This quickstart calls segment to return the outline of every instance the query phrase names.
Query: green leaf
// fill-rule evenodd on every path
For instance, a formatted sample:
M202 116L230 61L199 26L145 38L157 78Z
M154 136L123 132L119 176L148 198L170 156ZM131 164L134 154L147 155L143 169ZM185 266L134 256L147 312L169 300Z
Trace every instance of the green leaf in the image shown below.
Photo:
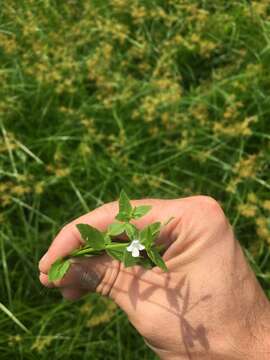
M105 245L111 244L112 242L110 236L106 233L105 232L104 237Z
M86 241L87 245L91 246L94 250L103 250L105 247L105 241L103 233L98 230L95 228L87 224L78 224L76 225L80 233L82 238Z
M127 250L124 248L122 249L106 249L107 254L112 257L119 261L123 262L124 254L124 252Z
M139 265L146 269L150 269L153 268L153 265L152 261L148 258L139 258L138 265Z
M122 234L125 230L125 224L123 223L113 223L108 226L107 234L111 236L116 236Z
M135 207L132 212L132 218L134 219L138 219L144 216L145 215L151 210L152 206L147 205L143 205L141 206Z
M151 247L153 248L146 249L147 253L149 257L152 261L155 264L163 270L166 271L168 271L168 269L164 261L160 255L158 251L155 247Z
M124 212L131 213L132 209L132 207L130 203L130 201L127 195L123 189L120 193L119 202L119 206L120 212Z
M125 223L124 225L125 227L125 231L130 240L134 240L134 239L138 238L139 234L138 230L135 225L129 223Z
M160 245L155 245L155 246L159 253L161 253L165 251L166 247L166 245L164 244L158 244Z
M120 194L119 201L119 212L116 216L116 219L120 221L123 221L128 222L131 218L132 211L132 207L130 203L130 201L127 195L123 189Z
M141 230L139 235L140 237L140 241L145 247L146 248L150 248L152 246L154 238L152 235L151 231L150 226L148 226Z
M159 235L161 229L161 225L162 226L160 222L157 222L153 223L149 225L152 236L155 238Z
M125 248L123 259L123 260L125 267L128 267L133 266L138 264L140 258L138 257L133 257L131 253L132 252L128 252Z
M118 213L115 218L115 219L120 221L127 222L130 220L130 215L126 213L122 212L123 213Z
M49 281L54 281L62 279L68 270L71 264L69 260L64 260L63 258L59 258L53 263L49 270L48 277Z
M140 233L140 240L143 245L147 248L149 248L153 245L154 241L159 234L161 227L161 223L159 222L155 222L142 229Z

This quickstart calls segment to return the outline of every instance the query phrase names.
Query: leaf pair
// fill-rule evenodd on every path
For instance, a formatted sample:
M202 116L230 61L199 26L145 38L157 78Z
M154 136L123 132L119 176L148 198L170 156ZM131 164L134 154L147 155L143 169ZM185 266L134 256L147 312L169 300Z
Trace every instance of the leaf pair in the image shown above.
M122 249L106 249L106 252L112 257L122 262L123 262L125 267L130 267L135 265L139 265L145 268L149 269L153 267L152 263L148 258L138 257L132 257L131 253L127 251L126 247Z
M140 263L140 258L136 258L132 257L131 253L127 251L126 246L127 248L127 243L125 243L123 248L119 248L115 249L110 248L106 249L107 254L116 259L122 262L123 262L125 267L128 267L136 265Z
M133 219L135 220L140 218L147 214L150 210L152 207L148 205L143 205L136 207L132 208L132 206L128 197L126 193L122 190L120 194L119 201L119 211L116 217L117 220L125 222L128 222Z
M108 226L107 234L110 236L117 236L125 232L129 238L130 239L136 239L134 238L138 237L138 231L134 224L128 223L113 223Z
M166 265L159 253L159 252L156 245L155 247L155 240L159 235L162 226L160 222L156 222L149 225L143 229L140 233L140 242L144 245L148 256L155 265L166 271L168 270Z
M160 232L161 228L161 223L159 222L155 222L145 227L140 233L140 241L146 248L150 248L154 243L155 240L158 236Z

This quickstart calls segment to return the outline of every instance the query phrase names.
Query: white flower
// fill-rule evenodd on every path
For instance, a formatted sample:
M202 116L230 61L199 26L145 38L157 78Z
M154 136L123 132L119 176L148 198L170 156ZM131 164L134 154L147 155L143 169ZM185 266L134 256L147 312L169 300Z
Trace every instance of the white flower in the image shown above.
M139 252L140 250L144 250L145 248L140 242L138 239L134 239L136 240L133 240L131 244L127 247L127 251L132 252L132 256L135 257L139 257Z

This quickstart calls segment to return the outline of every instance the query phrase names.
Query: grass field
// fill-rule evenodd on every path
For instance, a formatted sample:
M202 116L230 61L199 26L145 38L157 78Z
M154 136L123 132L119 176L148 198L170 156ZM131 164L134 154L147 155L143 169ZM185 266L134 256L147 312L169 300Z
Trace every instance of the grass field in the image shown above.
M266 293L270 298L270 165L270 6L267 0L250 1L204 0L98 0L92 1L10 0L1 3L0 20L0 265L0 360L11 359L151 359L156 358L128 322L126 316L109 301L93 294L75 303L64 301L56 290L46 290L39 284L37 263L54 236L65 223L107 201L115 200L123 187L131 198L154 197L171 198L204 193L216 198L222 205Z

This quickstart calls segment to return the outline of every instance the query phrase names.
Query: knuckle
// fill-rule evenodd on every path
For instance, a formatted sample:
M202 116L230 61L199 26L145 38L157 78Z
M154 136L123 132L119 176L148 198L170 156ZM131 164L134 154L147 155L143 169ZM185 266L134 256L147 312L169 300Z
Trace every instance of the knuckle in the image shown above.
M213 197L205 195L200 195L196 196L197 201L206 206L210 206L212 207L217 205L215 204L219 204L218 203Z
M198 214L201 218L205 219L205 222L210 223L212 228L215 226L219 227L223 226L227 226L228 224L227 220L222 208L217 200L209 196L196 196L196 200L194 204L195 207Z
M213 198L209 196L200 195L202 196L196 196L196 202L199 207L203 212L207 213L211 212L211 214L221 215L223 216L224 214L222 209L218 201Z

